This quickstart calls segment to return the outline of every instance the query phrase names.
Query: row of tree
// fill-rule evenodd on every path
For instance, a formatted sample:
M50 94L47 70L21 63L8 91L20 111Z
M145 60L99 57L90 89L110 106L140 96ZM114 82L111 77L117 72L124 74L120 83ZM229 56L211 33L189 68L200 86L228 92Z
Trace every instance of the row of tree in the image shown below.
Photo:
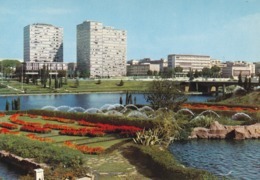
M221 76L220 71L221 71L220 67L216 66L214 66L210 68L204 67L201 72L196 70L194 71L190 69L190 70L187 75L189 77L197 78L200 77L219 77ZM152 75L156 76L158 75L165 78L170 78L174 76L183 72L183 68L179 66L178 66L174 68L164 68L164 70L163 71L158 73L157 71L153 71L149 70L147 71L147 75Z

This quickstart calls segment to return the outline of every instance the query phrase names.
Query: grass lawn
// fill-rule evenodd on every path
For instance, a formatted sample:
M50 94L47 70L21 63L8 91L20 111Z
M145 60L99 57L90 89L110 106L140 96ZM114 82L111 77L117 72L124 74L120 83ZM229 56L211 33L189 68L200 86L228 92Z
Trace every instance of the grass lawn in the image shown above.
M0 94L25 94L21 92L22 88L26 90L26 94L52 93L74 93L95 92L109 92L130 91L145 91L148 87L151 82L152 81L147 81L127 80L123 80L124 84L123 86L118 86L117 84L121 81L119 80L101 79L101 84L96 84L97 80L79 80L79 86L75 88L75 84L76 80L72 79L68 79L66 85L64 84L61 88L57 89L53 89L54 84L54 80L52 80L51 85L52 83L51 88L47 87L48 88L44 88L38 82L38 85L34 85L31 83L27 84L16 81L12 81L14 80L8 82L4 81L3 83L4 85L8 85L19 90L16 90L5 87L0 88ZM49 82L47 82L47 86L49 86Z

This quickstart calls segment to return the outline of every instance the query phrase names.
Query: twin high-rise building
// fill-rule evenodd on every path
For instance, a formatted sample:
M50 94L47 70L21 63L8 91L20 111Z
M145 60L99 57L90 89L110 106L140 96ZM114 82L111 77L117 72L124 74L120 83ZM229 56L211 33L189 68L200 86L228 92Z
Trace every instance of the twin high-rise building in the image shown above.
M118 30L111 27L102 26L104 25L101 22L85 21L81 24L77 25L77 62L78 70L83 73L88 73L92 77L101 77L122 76L126 75L126 64L127 38L126 31L122 30Z
M122 30L118 30L111 27L102 26L102 23L90 21L85 21L77 26L77 70L82 74L88 75L91 77L101 77L122 76L126 75L126 64L127 38L126 31ZM63 62L63 28L52 26L54 25L37 23L24 27L24 61L26 65L26 70L37 70L42 68L45 63L54 70L66 69Z

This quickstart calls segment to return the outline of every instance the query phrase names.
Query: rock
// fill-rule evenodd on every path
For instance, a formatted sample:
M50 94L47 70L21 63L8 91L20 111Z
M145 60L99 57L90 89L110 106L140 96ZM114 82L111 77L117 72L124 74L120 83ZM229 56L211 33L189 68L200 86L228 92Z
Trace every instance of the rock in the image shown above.
M227 126L223 125L216 121L212 123L209 129L201 127L198 127L194 128L191 134L192 135L188 137L191 139L197 138L206 139L238 139L236 140L253 138L255 139L260 138L260 123L255 124L246 126Z
M207 138L208 138L208 131L210 131L206 128L200 127L196 127L198 128L194 128L193 132L191 133L191 137L194 137L195 139L195 137L204 139Z

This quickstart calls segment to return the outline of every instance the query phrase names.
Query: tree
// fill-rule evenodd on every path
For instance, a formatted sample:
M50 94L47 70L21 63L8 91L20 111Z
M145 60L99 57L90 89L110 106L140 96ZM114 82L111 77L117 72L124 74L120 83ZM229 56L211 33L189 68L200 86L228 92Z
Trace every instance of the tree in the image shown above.
M183 72L183 68L180 66L178 66L174 68L174 72L177 73Z
M122 96L120 96L119 103L120 104L122 105L123 103Z
M243 85L242 80L242 75L241 70L238 77L238 85L242 87L242 83Z
M64 77L66 77L67 71L65 70L59 70L58 72L58 76L59 78Z
M79 86L79 82L78 77L75 81L75 87L78 88Z
M244 82L244 89L247 90L248 88L248 79L246 75Z
M178 86L174 84L174 82L173 81L165 80L154 80L151 84L151 85L145 93L144 96L146 100L146 101L150 103L153 109L164 108L169 108L175 110L177 110L181 104L185 102L187 100L184 94L180 91Z
M6 103L5 110L8 111L9 111L9 108L10 104L7 100Z
M251 91L252 86L251 77L249 77L248 82L248 86L247 90L250 91Z
M190 68L190 70L187 74L187 78L188 76L190 81L192 81L194 78L193 70Z
M202 76L205 77L211 77L212 74L211 69L207 68L209 67L204 67L202 70Z
M211 72L214 78L215 77L219 77L219 76L221 69L221 68L215 65L211 67Z
M194 74L194 78L198 78L200 76L198 70L196 69Z
M149 76L153 75L153 73L150 69L149 71L148 69L147 74Z

